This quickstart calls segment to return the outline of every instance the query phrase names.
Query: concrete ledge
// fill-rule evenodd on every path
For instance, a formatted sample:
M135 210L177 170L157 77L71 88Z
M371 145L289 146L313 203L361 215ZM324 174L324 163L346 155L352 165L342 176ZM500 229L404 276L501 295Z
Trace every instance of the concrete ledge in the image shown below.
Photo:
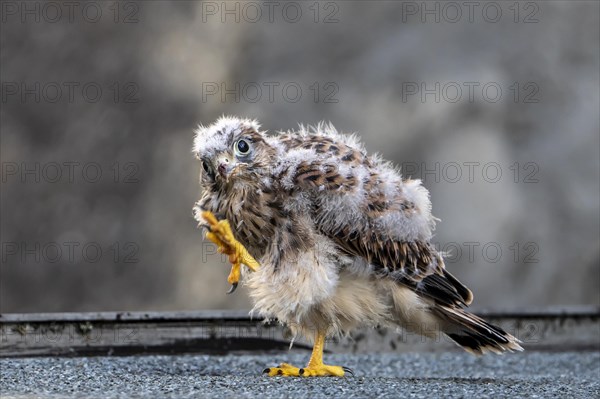
M258 352L288 350L290 338L285 329L275 322L266 322L261 319L250 319L246 311L203 311L199 312L115 312L81 313L0 314L0 357L116 355L196 353L221 354L232 352ZM509 311L482 309L473 311L488 320L501 326L521 340L526 350L542 351L589 350L600 350L600 307L587 306L534 309L519 311ZM330 352L342 353L397 352L434 352L460 350L447 338L441 334L435 339L428 339L415 334L384 328L358 330L349 337L329 342L327 347ZM311 348L309 344L299 339L294 344L294 348L301 350Z

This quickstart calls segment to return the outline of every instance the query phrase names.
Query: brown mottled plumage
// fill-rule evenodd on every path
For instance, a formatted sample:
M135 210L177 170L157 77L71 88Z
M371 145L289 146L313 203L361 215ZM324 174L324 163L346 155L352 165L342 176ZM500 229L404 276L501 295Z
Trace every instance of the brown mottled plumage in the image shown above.
M295 332L309 336L317 330L331 334L343 334L362 325L393 325L431 337L440 330L467 350L475 354L521 350L517 340L506 332L463 310L473 299L472 292L446 271L443 259L430 242L435 224L428 193L418 180L403 179L395 168L377 157L368 155L355 137L340 134L330 125L322 124L314 128L269 135L263 132L255 121L233 118L221 118L214 125L199 128L194 143L194 153L203 163L200 181L204 191L194 210L212 212L220 219L228 219L235 236L262 265L256 273L243 273L257 312L266 317L276 317Z

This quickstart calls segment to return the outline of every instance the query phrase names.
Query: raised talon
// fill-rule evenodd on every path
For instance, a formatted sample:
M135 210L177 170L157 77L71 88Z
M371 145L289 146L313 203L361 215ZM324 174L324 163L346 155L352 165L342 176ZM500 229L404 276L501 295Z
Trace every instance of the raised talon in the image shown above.
M258 262L253 258L242 244L235 239L228 221L226 220L217 221L216 217L209 211L202 212L202 217L207 221L210 227L210 232L207 233L207 238L218 246L220 251L230 256L230 260L235 260L248 266L251 270L256 271L259 266Z
M197 226L200 228L205 228L206 230L210 231L210 225L209 225L205 223L202 223Z
M233 283L230 288L226 293L227 294L232 294L237 289L238 283L236 282L237 283Z
M235 291L240 280L241 274L241 264L244 264L254 271L258 270L259 264L250 254L242 244L235 239L228 221L224 220L218 221L213 212L205 211L202 216L208 224L203 224L200 226L205 227L209 230L206 234L207 239L216 244L219 252L229 255L229 259L232 264L231 270L227 280L232 286L227 293L230 294Z

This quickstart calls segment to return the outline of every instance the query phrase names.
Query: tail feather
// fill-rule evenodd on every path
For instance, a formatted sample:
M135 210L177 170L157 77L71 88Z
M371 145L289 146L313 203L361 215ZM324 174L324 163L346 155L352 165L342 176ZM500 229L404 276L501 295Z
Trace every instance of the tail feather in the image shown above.
M465 350L474 354L479 355L491 352L499 354L506 352L521 351L524 349L519 345L520 341L516 338L502 329L487 322L481 318L475 315L458 308L453 308L446 306L437 306L435 311L442 321L442 328L443 332Z

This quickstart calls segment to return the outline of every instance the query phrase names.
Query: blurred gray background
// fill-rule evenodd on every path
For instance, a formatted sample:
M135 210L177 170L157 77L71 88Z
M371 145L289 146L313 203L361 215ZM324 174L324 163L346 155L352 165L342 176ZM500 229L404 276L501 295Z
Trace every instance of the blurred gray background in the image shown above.
M370 152L378 152L403 168L404 174L423 179L432 196L434 214L441 219L434 239L440 249L449 251L448 268L475 291L475 306L510 309L552 305L598 304L600 300L599 153L599 3L595 1L509 2L481 2L469 7L462 3L361 1L275 3L249 2L70 2L7 2L2 2L1 49L1 221L0 312L135 310L181 310L252 307L244 289L226 297L228 265L197 228L190 209L200 194L198 179L200 166L190 153L194 128L226 113L259 119L265 129L277 131L326 120L345 132L358 132Z

